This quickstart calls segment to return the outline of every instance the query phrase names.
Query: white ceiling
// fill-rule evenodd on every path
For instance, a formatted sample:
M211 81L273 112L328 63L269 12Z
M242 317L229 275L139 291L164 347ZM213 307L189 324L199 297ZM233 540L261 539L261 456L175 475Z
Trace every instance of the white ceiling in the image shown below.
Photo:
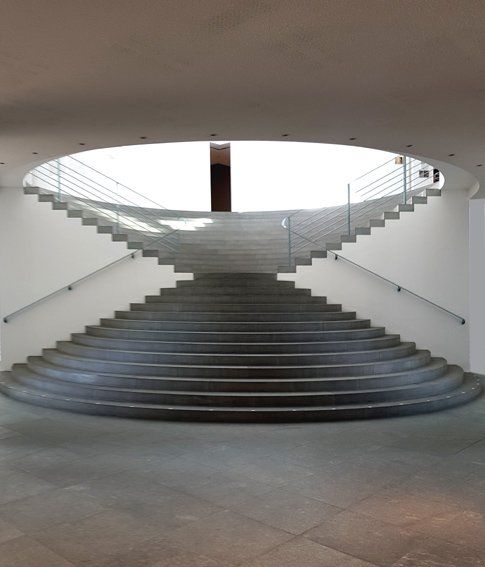
M351 144L413 154L458 165L481 180L485 173L485 2L481 0L399 0L102 0L2 0L0 23L0 163L0 184L13 184L33 162L86 149L130 144L198 140L286 140Z

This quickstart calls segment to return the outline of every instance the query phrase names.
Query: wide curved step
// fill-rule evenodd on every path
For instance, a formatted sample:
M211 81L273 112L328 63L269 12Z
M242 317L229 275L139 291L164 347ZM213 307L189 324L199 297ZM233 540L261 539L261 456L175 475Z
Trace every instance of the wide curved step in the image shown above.
M85 333L74 333L69 341L59 341L56 348L45 349L41 356L29 357L26 364L14 364L11 373L2 373L0 389L13 398L45 406L89 413L143 418L230 421L299 421L344 419L402 415L445 408L470 400L481 392L478 381L463 371L410 342L401 342L399 335L386 333L383 327L371 327L369 320L356 318L355 313L342 311L341 305L328 303L325 297L312 297L308 290L295 289L291 282L277 282L274 274L201 274L155 296L148 296L145 303L132 303L130 311L117 311L113 319L102 319L100 325L87 327Z
M195 421L246 422L282 422L327 421L402 416L441 410L463 404L476 398L480 392L480 382L472 375L465 378L460 388L437 395L391 402L352 404L346 404L331 406L310 406L294 408L268 407L237 407L175 406L148 404L131 402L127 403L104 401L63 396L59 394L47 394L36 389L21 387L9 377L2 376L0 380L0 390L14 399L46 407L97 415L151 419Z

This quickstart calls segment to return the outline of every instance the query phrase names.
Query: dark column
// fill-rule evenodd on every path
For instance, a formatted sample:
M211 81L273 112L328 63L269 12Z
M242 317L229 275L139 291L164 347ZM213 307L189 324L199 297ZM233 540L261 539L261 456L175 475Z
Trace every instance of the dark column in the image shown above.
M230 156L230 144L217 144L211 143L211 147L210 151L211 157L211 211L231 212L231 179Z

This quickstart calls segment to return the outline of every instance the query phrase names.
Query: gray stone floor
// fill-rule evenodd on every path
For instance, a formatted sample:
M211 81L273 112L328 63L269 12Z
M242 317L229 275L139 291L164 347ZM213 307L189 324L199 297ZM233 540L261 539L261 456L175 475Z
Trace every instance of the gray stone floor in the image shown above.
M235 425L146 422L76 415L27 406L0 396L0 567L338 567L485 566L485 397L454 410L421 416L371 421L291 425Z

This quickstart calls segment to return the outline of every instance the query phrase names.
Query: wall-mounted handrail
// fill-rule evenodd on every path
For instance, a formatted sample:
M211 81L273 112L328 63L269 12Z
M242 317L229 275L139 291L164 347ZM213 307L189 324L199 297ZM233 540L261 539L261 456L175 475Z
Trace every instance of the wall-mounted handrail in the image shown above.
M133 251L126 255L114 261L109 263L102 267L82 277L67 285L66 285L47 295L42 297L35 301L3 317L3 322L8 323L12 318L49 299L65 291L72 291L77 285L90 278L98 274L130 257L134 259L136 254L143 251L160 240L163 239L170 235L165 235L156 239L142 247ZM172 234L179 231L172 231Z
M358 268L388 283L396 288L397 292L404 291L426 303L435 307L458 319L463 326L467 321L461 316L443 307L420 295L397 283L392 281L353 261L348 259L341 255L334 252L334 251L329 250L327 251L333 254L336 260L341 259Z
M430 305L435 307L459 320L463 326L467 321L461 316L420 295L401 285L347 258L331 250L326 250L327 253L333 254L336 260L341 259L358 268L382 280L396 288L397 292L404 291ZM287 226L285 222L288 217L286 217L281 223L284 228L290 232L299 236L311 243L315 244L321 248L322 248L319 244L312 240L297 233Z

